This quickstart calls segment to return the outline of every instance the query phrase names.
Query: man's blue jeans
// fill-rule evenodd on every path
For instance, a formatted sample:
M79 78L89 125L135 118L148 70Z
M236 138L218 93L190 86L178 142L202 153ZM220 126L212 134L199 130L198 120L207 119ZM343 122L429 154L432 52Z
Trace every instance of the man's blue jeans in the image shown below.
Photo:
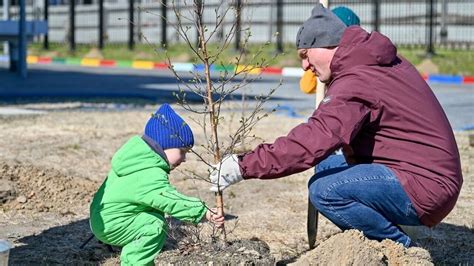
M343 230L352 229L357 229L363 232L370 239L382 240L387 238L400 243L407 247L410 246L411 240L397 225L420 225L416 212L409 198L394 173L386 166L379 164L365 164L347 165L343 155L331 155L316 167L316 175L309 180L309 192L311 201L318 211Z

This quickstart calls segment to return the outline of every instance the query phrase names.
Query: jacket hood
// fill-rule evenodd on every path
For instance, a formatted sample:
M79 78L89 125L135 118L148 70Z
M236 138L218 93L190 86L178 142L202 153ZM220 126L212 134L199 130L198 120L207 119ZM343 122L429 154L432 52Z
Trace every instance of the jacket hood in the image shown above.
M346 29L336 52L330 66L333 78L335 78L344 71L354 66L361 65L390 65L397 61L397 50L389 38L377 32L368 33L359 26L352 26Z
M118 150L115 154L112 159L112 169L119 177L127 175L142 170L154 167L158 167L164 170L169 174L170 169L168 162L163 158L155 152L150 147L142 138L138 136L134 136Z

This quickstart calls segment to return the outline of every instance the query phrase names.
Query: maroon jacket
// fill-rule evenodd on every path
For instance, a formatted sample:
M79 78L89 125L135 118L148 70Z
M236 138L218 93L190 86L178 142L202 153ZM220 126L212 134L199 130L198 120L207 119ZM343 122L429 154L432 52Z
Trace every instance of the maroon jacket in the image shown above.
M397 55L396 48L387 37L376 32L370 34L357 26L347 28L331 63L332 79L325 98L319 107L308 120L292 129L287 136L276 139L273 144L261 144L255 150L240 156L239 165L244 178L272 179L294 174L313 167L343 145L351 145L357 163L379 163L387 166L394 171L411 200L422 223L428 226L435 226L452 210L458 197L462 183L462 175L458 150L451 127L446 116L434 94L415 68L405 59Z

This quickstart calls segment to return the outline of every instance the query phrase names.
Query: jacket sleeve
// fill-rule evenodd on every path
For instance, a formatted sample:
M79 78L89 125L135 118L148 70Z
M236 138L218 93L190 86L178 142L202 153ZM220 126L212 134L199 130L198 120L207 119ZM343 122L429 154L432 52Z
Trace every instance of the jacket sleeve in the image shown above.
M138 194L138 202L147 206L149 206L162 212L170 215L180 220L194 223L196 224L202 220L207 210L204 203L197 198L186 196L180 193L170 184L166 174L164 173L157 173L153 170L154 177L149 179L154 181L149 183L142 185ZM156 178L158 174L160 178Z
M277 178L297 173L313 167L344 144L349 144L359 131L370 115L371 108L378 103L373 96L365 95L356 88L346 90L340 88L342 84L337 88L331 88L319 107L306 122L299 125L292 129L287 136L277 138L273 144L262 144L250 152L239 157L239 166L244 179L258 178L267 179Z

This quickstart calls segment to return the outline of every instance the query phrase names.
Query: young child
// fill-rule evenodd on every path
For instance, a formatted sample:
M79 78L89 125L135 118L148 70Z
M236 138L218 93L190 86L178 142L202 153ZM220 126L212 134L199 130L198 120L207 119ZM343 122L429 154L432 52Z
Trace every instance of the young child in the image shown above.
M180 220L194 223L198 223L205 217L219 227L223 225L224 218L207 209L201 200L180 194L169 182L168 173L185 161L186 154L194 143L193 133L190 128L183 120L168 104L163 104L149 120L145 128L144 136L135 136L128 140L115 154L112 159L110 171L106 179L95 195L90 207L90 223L92 231L97 238L103 242L111 245L123 247L120 258L122 265L153 265L154 259L162 248L166 240L167 226L164 215L168 214Z

